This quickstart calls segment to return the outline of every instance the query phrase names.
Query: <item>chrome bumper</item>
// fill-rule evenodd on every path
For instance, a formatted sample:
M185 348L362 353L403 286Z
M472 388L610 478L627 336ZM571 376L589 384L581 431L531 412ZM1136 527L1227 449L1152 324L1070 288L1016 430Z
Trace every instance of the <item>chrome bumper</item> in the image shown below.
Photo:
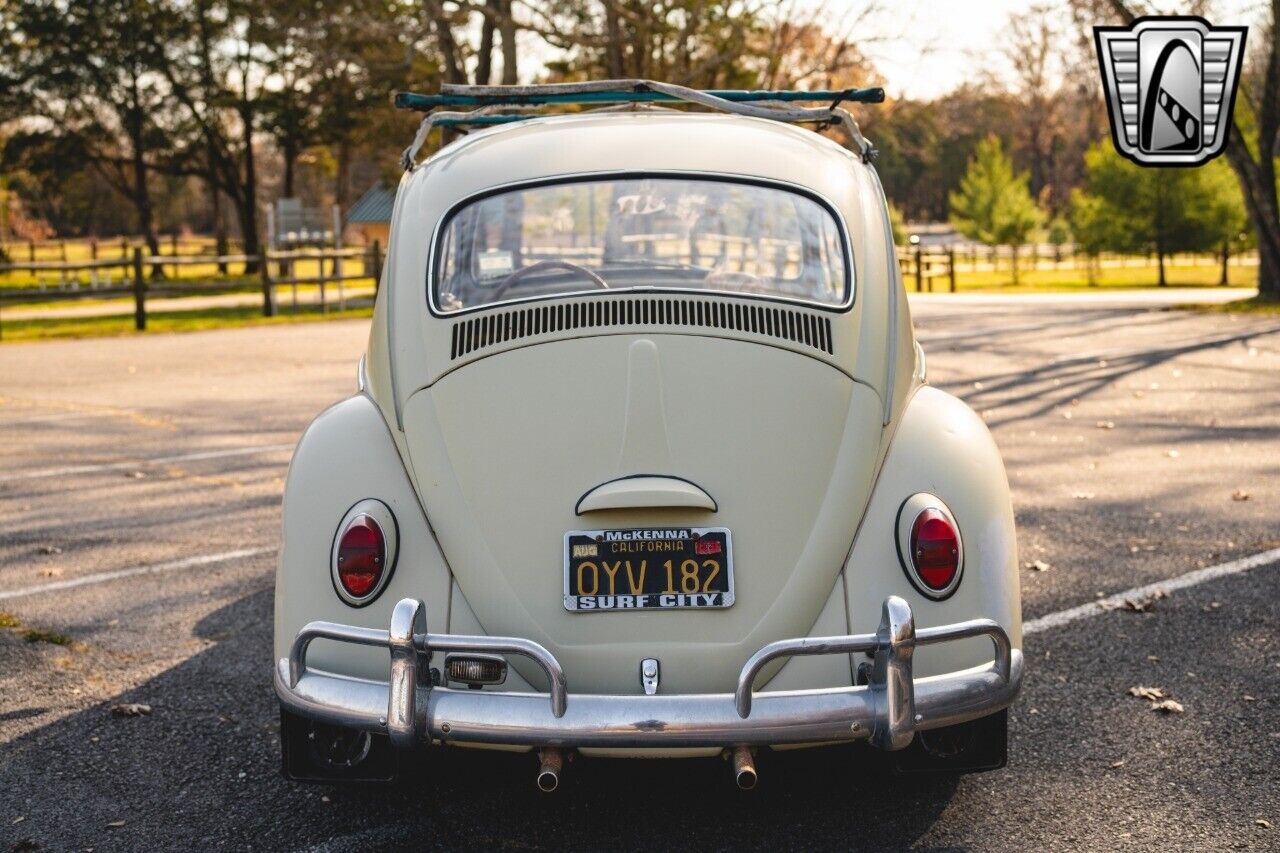
M894 595L885 600L877 633L777 641L762 648L743 665L735 694L667 695L568 695L565 674L553 655L538 643L516 638L429 634L422 602L403 599L394 608L389 631L322 622L311 622L296 635L289 658L279 659L274 676L276 691L286 709L310 719L389 735L394 745L406 748L429 741L564 747L681 747L791 744L869 739L874 746L891 751L908 746L917 731L949 726L988 715L1011 705L1021 686L1022 657L998 623L984 618L916 631L909 604ZM433 652L468 651L525 656L535 661L548 677L549 693L510 693L431 686L428 665ZM872 653L872 674L867 685L800 691L753 693L754 679L769 661L793 655ZM390 682L372 681L307 670L304 659L311 640L322 639L389 648L391 659ZM943 675L914 679L911 658L916 646L987 636L996 650L992 663Z

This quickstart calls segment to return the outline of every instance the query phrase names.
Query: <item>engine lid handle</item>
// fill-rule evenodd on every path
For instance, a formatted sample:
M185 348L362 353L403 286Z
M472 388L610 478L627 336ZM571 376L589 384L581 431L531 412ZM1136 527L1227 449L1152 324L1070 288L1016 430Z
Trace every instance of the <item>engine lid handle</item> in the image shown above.
M575 511L579 515L589 512L614 509L655 508L683 508L702 509L714 512L718 510L718 504L704 489L685 479L662 475L634 475L609 481L592 488L578 500Z

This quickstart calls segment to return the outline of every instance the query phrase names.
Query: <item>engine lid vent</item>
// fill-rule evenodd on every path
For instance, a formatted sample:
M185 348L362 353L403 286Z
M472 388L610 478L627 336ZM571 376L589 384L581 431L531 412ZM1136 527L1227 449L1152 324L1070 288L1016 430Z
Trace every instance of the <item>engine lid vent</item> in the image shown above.
M718 299L644 298L622 297L581 302L546 303L521 308L489 312L453 323L450 359L457 359L496 345L533 336L583 329L612 327L663 326L723 329L765 336L797 343L828 354L833 353L830 318L811 312L764 304L745 304Z

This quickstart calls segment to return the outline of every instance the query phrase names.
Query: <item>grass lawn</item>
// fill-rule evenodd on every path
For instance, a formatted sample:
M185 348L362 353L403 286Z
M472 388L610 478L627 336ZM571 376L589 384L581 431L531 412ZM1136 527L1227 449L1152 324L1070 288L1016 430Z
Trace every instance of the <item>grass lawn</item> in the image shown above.
M1204 312L1223 313L1242 313L1263 316L1273 316L1280 317L1280 300L1255 297L1216 304L1188 305L1178 307L1184 309Z
M219 328L371 317L373 307L366 305L341 311L333 309L322 315L318 306L302 305L296 312L283 304L275 318L262 317L261 306L241 306L182 311L157 311L147 313L147 332L136 332L132 315L58 319L36 319L4 321L0 327L0 340L7 342L52 339L134 335L158 332L188 332Z

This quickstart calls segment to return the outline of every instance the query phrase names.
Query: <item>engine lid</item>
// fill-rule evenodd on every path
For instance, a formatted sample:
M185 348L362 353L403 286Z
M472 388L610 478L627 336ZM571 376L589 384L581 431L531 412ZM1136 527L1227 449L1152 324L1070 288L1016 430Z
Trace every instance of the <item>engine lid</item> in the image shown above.
M827 363L776 347L723 338L671 335L605 335L539 344L477 360L411 396L404 409L405 433L417 487L463 594L487 633L526 637L547 646L564 665L573 692L637 693L639 662L648 657L662 662L662 692L731 691L742 663L765 642L807 634L831 592L871 490L881 443L882 402L875 392ZM564 605L565 533L574 530L642 527L729 528L732 538L735 601L723 610L571 612ZM583 498L605 483L641 475L651 477L649 506L582 507ZM689 493L662 506L661 494L678 494L672 482L688 482L712 498L711 506ZM535 685L539 676L513 660Z

